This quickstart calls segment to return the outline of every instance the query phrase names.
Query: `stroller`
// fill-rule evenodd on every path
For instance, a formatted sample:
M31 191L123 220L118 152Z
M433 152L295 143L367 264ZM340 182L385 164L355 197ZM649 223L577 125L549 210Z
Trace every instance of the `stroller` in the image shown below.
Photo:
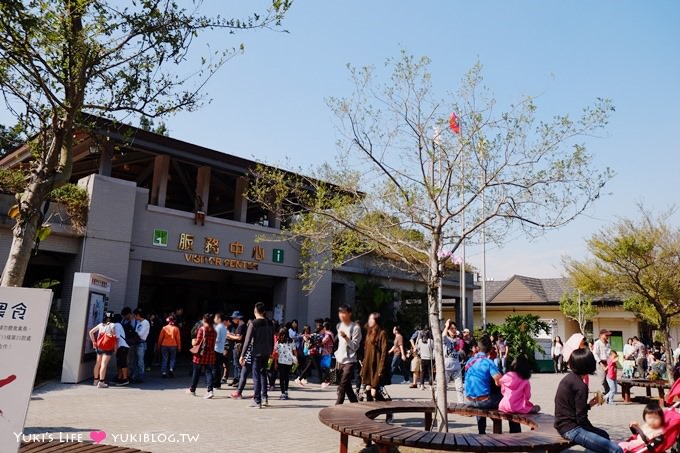
M657 442L653 438L644 449L636 450L636 453L644 452L651 453L659 453L668 451L669 449L674 453L680 453L680 412L677 411L680 406L680 402L672 404L676 397L680 398L680 380L676 380L665 399L665 402L668 407L664 412L664 425L663 436L661 440ZM638 432L634 431L634 434L639 434Z

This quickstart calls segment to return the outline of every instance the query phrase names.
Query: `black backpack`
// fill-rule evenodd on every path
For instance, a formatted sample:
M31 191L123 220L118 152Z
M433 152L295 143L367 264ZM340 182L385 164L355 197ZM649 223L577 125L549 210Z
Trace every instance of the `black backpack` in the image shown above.
M130 322L123 324L125 335L125 339L126 343L130 346L134 346L140 344L141 340L138 334L135 329Z

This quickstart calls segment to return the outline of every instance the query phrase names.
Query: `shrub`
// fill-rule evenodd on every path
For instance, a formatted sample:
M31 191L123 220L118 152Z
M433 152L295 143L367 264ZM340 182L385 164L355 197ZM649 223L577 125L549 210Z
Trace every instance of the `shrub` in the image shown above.
M70 219L72 227L79 231L83 231L87 223L87 217L89 206L89 196L86 190L74 184L67 184L57 189L53 190L50 196L51 200L63 204Z
M15 194L23 191L26 185L26 175L22 171L18 170L4 168L0 168L0 193L11 194Z

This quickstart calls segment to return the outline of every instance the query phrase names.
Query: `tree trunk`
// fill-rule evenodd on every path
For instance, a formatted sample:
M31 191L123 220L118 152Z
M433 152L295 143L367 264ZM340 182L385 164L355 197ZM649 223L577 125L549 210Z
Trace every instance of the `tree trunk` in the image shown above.
M42 184L35 182L30 184L18 198L19 210L19 216L13 229L13 238L8 258L0 282L0 286L9 286L18 287L23 285L25 276L34 247L41 216L41 210L44 202L48 195Z
M438 421L438 432L448 432L448 411L446 375L444 361L442 335L440 323L440 315L438 309L438 287L433 285L428 285L428 297L429 321L432 333L434 345L434 366L436 370L436 391L432 391L437 410L436 417Z
M663 333L664 338L664 345L666 352L666 360L669 377L672 376L672 368L674 365L672 344L670 338L670 322L668 318L664 316L660 316L660 329Z
M430 246L429 255L427 288L428 306L428 319L434 345L433 356L434 354L434 367L436 370L436 391L432 390L432 395L436 408L435 418L438 422L437 428L439 432L448 432L448 414L447 387L446 376L443 353L443 342L440 321L441 315L439 311L439 288L442 283L441 268L438 255L441 245L441 232L436 230L433 234Z
M0 281L0 286L8 286L19 287L23 285L30 258L35 246L38 231L42 218L41 211L52 190L60 187L67 183L70 178L72 169L72 145L73 115L67 114L63 122L58 117L54 119L53 137L48 151L44 153L44 160L38 164L38 168L32 173L30 181L23 193L17 196L19 212L13 231L13 238L9 254Z

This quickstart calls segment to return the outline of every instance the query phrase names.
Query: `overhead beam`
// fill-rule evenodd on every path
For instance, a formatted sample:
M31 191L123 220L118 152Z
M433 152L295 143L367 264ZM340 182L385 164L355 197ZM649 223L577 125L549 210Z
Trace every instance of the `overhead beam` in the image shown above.
M170 156L166 155L157 155L154 160L153 178L150 203L157 206L164 207L166 203L168 179L170 162Z
M101 147L104 148L100 150L99 163L99 174L105 176L111 176L112 167L113 147L110 141L108 141Z
M236 179L236 183L234 197L234 220L242 222L247 222L248 201L245 195L248 187L248 178L244 176L241 176Z
M197 210L202 211L207 214L208 212L208 205L210 193L211 169L209 166L200 166L197 171L196 184L196 188L195 192L200 198L201 206L197 206Z

